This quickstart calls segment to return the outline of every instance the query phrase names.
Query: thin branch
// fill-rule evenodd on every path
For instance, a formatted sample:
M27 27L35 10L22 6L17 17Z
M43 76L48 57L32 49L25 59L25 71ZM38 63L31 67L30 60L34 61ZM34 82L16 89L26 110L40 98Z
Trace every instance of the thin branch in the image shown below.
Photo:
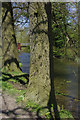
M2 24L4 22L8 13L8 9L7 9L4 16L2 20Z

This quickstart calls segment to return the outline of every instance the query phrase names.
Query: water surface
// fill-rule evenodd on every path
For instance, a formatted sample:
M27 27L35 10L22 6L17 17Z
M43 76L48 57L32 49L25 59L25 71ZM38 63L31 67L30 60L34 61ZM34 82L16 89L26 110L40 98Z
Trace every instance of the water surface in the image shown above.
M56 96L58 104L61 106L63 105L64 107L64 109L66 109L72 112L73 116L76 118L78 118L78 116L80 112L80 102L79 98L78 94L79 96L78 91L79 93L78 89L79 73L79 65L77 63L73 62L71 62L63 60L62 61L60 60L54 60L54 77L55 89L57 92L58 93L62 93Z
M79 90L78 88L79 84L79 77L80 65L74 62L70 62L66 60L67 61L63 60L60 60L54 59L54 82L55 90L57 94L56 97L58 105L60 105L61 108L63 106L64 109L71 111L71 112L75 118L78 118L78 116L80 112L80 105ZM21 53L19 57L19 60L22 64L22 72L29 74L30 68L30 54L28 53Z
M25 73L29 74L30 70L30 53L24 53L24 52L20 54L19 57L19 62L22 63L22 67L21 68L23 73Z

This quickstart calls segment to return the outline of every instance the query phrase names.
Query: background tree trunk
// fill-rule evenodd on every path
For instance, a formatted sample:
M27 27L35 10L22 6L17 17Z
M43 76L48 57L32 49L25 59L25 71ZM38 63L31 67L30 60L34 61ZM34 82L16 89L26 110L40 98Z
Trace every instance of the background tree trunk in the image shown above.
M47 104L49 98L50 88L50 70L49 65L50 67L49 58L49 46L48 29L48 20L45 8L45 3L41 3L37 2L39 3L30 3L30 7L29 11L30 17L30 35L31 51L31 56L30 61L31 59L30 66L30 74L28 91L29 93L28 98L29 98L37 102L41 102L41 104L44 104L44 102Z
M17 68L18 66L19 68L19 64L17 58L17 54L18 56L17 51L17 46L15 34L14 29L14 24L13 15L12 6L11 2L3 2L2 5L2 34L3 48L3 69L5 66L6 70L6 71L11 70L15 70L16 72Z
M2 18L1 14L2 16L1 10L2 12L1 7L2 9L2 3L0 1L0 70L2 66L2 40L1 36L2 38L1 29L2 29L1 24L1 16Z

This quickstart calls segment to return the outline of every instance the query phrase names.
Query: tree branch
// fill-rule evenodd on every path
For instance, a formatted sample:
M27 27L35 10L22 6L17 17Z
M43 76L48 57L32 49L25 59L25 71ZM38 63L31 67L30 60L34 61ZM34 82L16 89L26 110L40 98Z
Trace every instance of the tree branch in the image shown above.
M9 10L7 9L4 16L2 20L2 24L5 20Z

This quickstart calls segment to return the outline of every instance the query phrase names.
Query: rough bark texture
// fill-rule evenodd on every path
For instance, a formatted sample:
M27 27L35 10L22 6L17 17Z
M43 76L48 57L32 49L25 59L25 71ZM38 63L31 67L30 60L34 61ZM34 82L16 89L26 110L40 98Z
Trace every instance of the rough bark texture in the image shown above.
M16 70L16 69L19 65L18 66L17 55L17 46L15 34L14 29L13 13L12 8L12 4L9 2L4 2L6 3L2 3L2 34L3 48L3 68L5 65L7 71L8 70Z
M42 105L45 102L46 105L49 98L50 88L50 77L49 60L49 47L48 30L48 20L45 8L45 3L41 3L37 2L39 3L30 3L30 7L29 11L30 17L30 35L31 51L31 56L30 61L31 59L30 68L30 72L29 85L28 89L29 93L28 98L29 98L37 102L41 102Z
M2 30L1 25L1 15L2 15L1 11L2 3L0 1L0 69L2 65L2 41L1 36L2 38L1 32L1 28Z

